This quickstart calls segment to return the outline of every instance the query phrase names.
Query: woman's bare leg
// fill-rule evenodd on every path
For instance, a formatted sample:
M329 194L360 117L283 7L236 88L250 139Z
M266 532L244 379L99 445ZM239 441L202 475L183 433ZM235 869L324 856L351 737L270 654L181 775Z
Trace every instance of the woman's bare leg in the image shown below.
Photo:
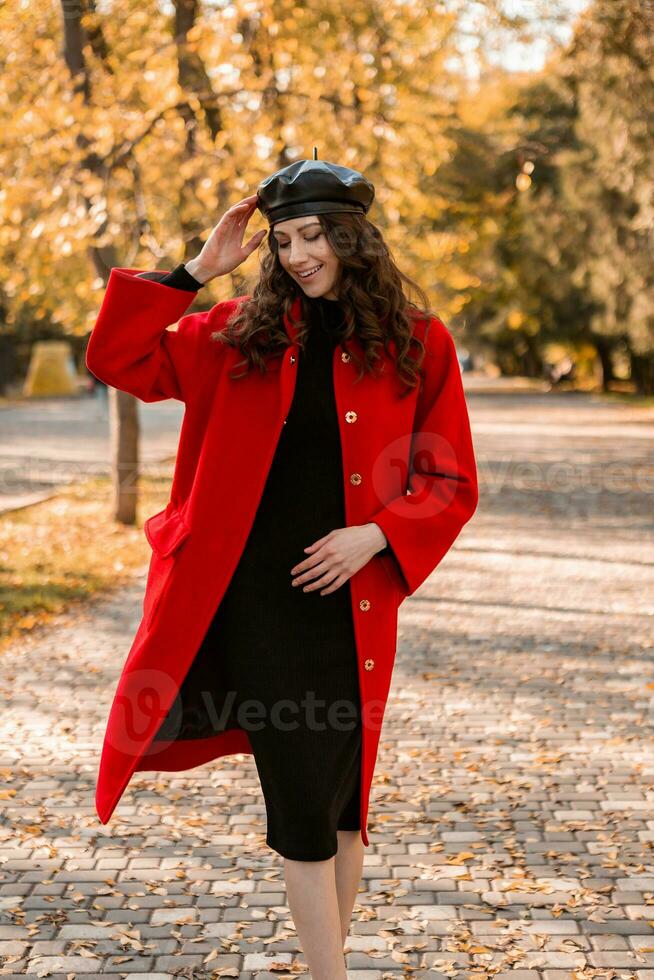
M322 861L300 861L284 858L284 870L289 907L312 980L347 980L341 933L341 924L335 877L335 857Z
M342 942L344 947L351 924L353 907L355 902L362 874L364 847L359 830L353 831L346 831L338 830L338 852L335 857L335 878L341 928Z

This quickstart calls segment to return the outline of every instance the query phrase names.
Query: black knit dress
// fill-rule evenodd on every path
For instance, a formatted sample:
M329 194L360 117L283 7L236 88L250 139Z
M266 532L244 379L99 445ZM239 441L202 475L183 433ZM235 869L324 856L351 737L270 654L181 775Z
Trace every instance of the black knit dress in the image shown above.
M156 738L208 738L237 723L248 732L268 814L266 842L281 855L294 860L325 860L337 853L337 829L360 830L361 708L349 581L327 596L292 585L290 570L308 556L303 549L336 528L345 526L344 494L340 435L333 390L333 355L343 323L339 302L321 298L310 301L310 328L306 348L298 351L296 388L255 518L239 562L177 697ZM160 281L183 288L184 278L179 268Z

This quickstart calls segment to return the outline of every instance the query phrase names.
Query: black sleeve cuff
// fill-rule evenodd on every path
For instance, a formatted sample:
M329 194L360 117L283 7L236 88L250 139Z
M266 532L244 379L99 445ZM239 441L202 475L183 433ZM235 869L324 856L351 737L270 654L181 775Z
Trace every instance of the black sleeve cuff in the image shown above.
M151 272L139 273L137 277L159 282L170 287L188 291L197 292L204 284L195 279L188 271L182 262L169 273Z

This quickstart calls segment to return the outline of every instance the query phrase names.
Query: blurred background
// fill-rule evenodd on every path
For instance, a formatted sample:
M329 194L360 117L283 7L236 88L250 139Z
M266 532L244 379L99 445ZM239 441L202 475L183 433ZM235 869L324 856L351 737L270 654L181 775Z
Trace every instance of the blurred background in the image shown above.
M196 255L224 211L274 170L311 155L360 169L375 183L377 195L369 216L382 230L400 267L421 284L455 338L471 409L482 478L488 491L523 436L525 466L535 446L550 442L548 463L576 464L598 433L622 431L621 451L642 462L654 389L653 122L654 4L649 0L391 0L179 0L144 4L136 0L10 0L0 7L0 52L4 68L0 104L0 415L0 508L8 516L5 615L29 629L43 611L120 579L133 551L144 561L137 500L146 514L166 496L182 411L178 404L142 405L94 380L84 365L85 349L112 266L167 270ZM235 272L201 289L191 309L198 310L253 287L259 263L257 251ZM93 545L99 520L111 531L117 552L97 557ZM569 436L581 425L580 444L553 449L554 424ZM504 484L494 508L532 507L532 498L515 500ZM619 462L614 444L602 443L595 469ZM48 547L62 535L69 562L50 562ZM530 420L550 426L542 438L523 426ZM257 211L246 234L267 226ZM32 551L42 534L45 554ZM52 532L59 507L61 532Z

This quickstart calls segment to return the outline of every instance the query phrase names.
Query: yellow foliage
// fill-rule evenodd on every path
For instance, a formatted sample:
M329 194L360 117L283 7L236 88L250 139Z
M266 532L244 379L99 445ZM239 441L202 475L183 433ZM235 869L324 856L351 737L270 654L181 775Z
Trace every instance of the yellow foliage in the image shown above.
M518 330L522 328L525 322L525 317L522 311L515 309L509 312L507 319L507 325L512 330Z
M28 4L11 0L0 8L0 58L5 66L0 109L2 188L0 192L0 274L10 323L15 321L34 284L40 287L44 315L70 333L87 331L97 309L100 288L112 264L144 268L169 268L186 257L184 243L201 241L230 204L249 193L284 160L311 156L315 144L321 158L360 168L376 185L377 197L368 216L386 235L403 270L427 288L437 282L441 300L472 281L461 265L471 245L462 230L443 237L443 216L451 202L440 197L435 184L452 151L450 129L462 116L484 118L505 96L499 84L481 98L465 99L464 82L449 65L457 59L456 20L467 12L464 0L445 11L431 0L399 4L352 0L345 5L323 0L237 0L217 16L214 6L200 3L185 45L175 44L174 21L167 6L130 0L104 5L94 14L95 42L84 45L89 93L75 88L63 56L61 11L58 4ZM218 299L234 292L231 279L208 285L204 295ZM440 309L445 317L461 308L461 295ZM252 286L257 273L256 257L243 269ZM92 258L95 248L106 265L100 276ZM265 225L258 214L247 232Z

